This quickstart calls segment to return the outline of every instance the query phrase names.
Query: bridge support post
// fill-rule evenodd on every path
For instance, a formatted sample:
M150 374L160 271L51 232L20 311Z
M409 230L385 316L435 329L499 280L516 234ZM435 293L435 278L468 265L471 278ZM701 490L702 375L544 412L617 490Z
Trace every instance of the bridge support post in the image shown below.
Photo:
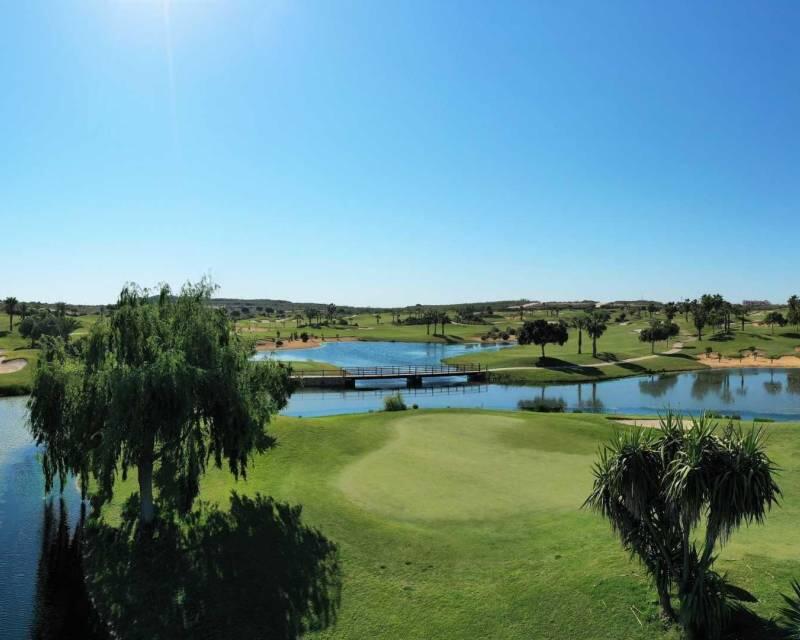
M418 388L422 386L422 376L417 375L407 376L406 383L408 388Z

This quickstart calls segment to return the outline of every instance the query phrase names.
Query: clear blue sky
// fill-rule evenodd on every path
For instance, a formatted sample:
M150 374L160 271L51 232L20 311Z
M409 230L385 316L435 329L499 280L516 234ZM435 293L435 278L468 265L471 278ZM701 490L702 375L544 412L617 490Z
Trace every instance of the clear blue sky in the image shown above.
M124 281L178 283L210 272L224 295L385 305L528 297L532 299L682 297L713 289L735 300L753 297L781 300L800 290L796 267L800 221L800 2L788 2L339 2L202 0L52 1L5 2L0 9L0 218L2 234L0 296L92 303L112 301Z

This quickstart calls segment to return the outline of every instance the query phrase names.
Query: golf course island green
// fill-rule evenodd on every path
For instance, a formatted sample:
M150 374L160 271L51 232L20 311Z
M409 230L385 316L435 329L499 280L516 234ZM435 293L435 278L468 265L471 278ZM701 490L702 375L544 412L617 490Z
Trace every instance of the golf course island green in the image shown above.
M308 419L280 418L269 428L279 445L268 454L255 457L245 481L234 481L227 471L212 470L202 481L201 499L227 508L231 491L250 496L258 493L303 506L303 520L338 545L342 570L341 604L335 624L306 636L310 638L499 639L560 638L605 639L678 639L677 630L665 631L658 614L657 599L643 569L623 552L604 520L581 507L592 487L592 466L598 446L623 427L602 416L583 414L560 415L478 411L403 411ZM800 575L800 538L795 533L800 510L800 426L777 423L769 426L769 453L782 470L777 478L785 497L779 508L770 511L763 526L745 527L735 533L716 564L721 573L759 597L752 610L764 618L777 616L791 579ZM126 496L136 485L129 479L103 514L113 524ZM257 583L240 588L259 589Z

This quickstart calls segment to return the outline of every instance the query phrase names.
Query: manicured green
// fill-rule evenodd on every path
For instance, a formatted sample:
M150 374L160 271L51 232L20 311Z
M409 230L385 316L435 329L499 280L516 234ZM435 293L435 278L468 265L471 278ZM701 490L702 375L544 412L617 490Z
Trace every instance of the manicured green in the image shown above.
M278 437L278 447L251 463L247 481L234 482L226 471L213 471L203 480L201 497L226 505L231 489L250 495L259 492L304 505L304 520L340 546L343 569L342 604L337 624L309 638L500 639L546 638L677 639L676 631L664 632L657 616L657 601L642 569L622 551L603 519L580 508L592 485L591 467L597 448L617 428L605 417L586 414L530 414L518 412L411 411L306 419L281 418L269 428ZM752 591L760 600L754 609L763 616L776 616L791 578L800 576L800 539L796 528L800 511L800 425L776 424L768 426L770 454L782 469L778 480L786 496L782 506L768 515L765 526L744 528L722 552L718 566L733 582ZM123 494L119 494L104 516L114 522Z

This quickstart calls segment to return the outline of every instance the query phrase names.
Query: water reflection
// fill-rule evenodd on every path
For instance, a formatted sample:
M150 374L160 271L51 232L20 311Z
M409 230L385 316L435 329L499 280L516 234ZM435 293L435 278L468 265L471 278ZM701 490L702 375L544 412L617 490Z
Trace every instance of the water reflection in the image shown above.
M79 638L87 640L99 640L104 637L95 629L96 619L85 587L82 554L83 527L86 515L85 505L81 505L79 519L71 535L66 504L63 499L49 499L44 503L41 546L36 583L36 599L31 637L37 640L52 640L68 638Z
M792 370L787 372L786 381L786 391L793 395L800 395L800 370Z
M420 408L462 408L515 409L520 401L535 398L542 400L564 398L567 410L641 414L654 414L662 411L668 406L686 413L696 413L706 410L740 414L744 419L763 416L775 419L800 419L800 371L753 369L730 369L659 375L646 378L629 378L569 385L510 386L493 384L446 386L424 384L420 389L406 389L401 381L387 383L379 389L329 392L309 390L299 392L292 397L285 413L289 415L310 416L376 411L381 409L383 396L400 390L408 404L418 404Z
M734 399L731 387L731 374L727 371L719 371L709 375L708 372L695 373L692 386L691 393L692 397L701 402L706 400L709 396L727 405L733 403Z
M654 398L660 398L665 396L670 390L674 388L678 381L677 376L668 374L664 374L639 381L639 388L640 392Z

